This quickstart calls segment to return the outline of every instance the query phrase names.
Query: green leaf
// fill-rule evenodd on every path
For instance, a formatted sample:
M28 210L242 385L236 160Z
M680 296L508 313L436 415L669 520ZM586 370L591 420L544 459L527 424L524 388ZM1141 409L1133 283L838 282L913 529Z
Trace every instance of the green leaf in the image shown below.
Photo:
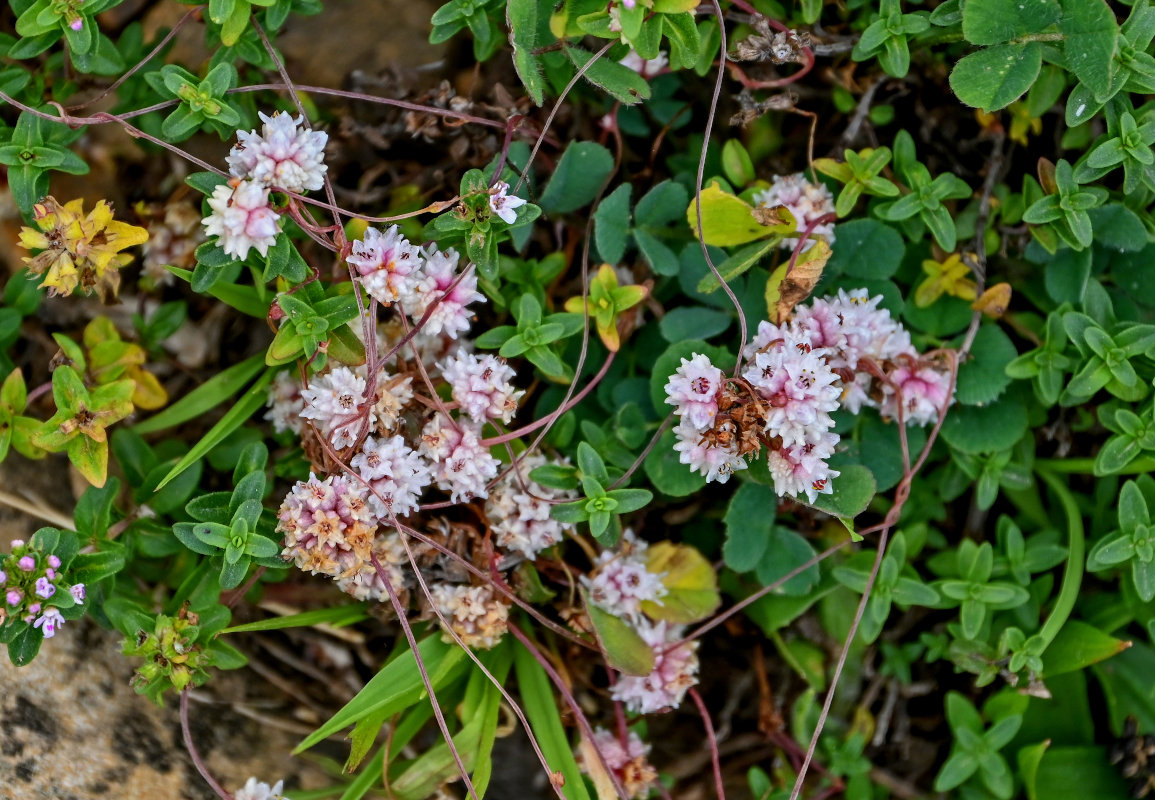
M647 476L653 485L660 493L672 497L685 497L693 494L703 488L706 483L705 477L696 472L692 472L687 465L681 463L679 455L673 448L676 440L672 431L666 430L643 464Z
M739 277L746 272L772 251L778 247L777 238L764 242L758 242L746 246L727 258L721 263L715 262L715 266L723 281L728 283ZM721 283L711 271L700 279L695 290L702 293L712 293L721 287Z
M655 658L653 650L629 624L621 618L605 611L591 603L587 603L587 612L598 639L606 653L607 662L611 667L629 675L648 676L654 669Z
M606 148L594 142L578 141L569 145L563 154L554 173L541 196L540 206L545 210L552 213L572 212L589 204L594 199L613 169L614 163L613 156Z
M1011 378L1005 374L1006 367L1018 354L1014 344L998 324L989 323L982 326L977 333L971 351L972 357L959 367L955 401L965 405L984 405L995 400L1011 382Z
M1062 0L1063 15L1058 28L1065 38L1063 49L1066 66L1093 95L1098 102L1105 102L1112 94L1112 67L1120 31L1114 13L1106 0Z
M819 494L811 506L843 519L851 519L864 511L876 493L877 487L873 474L867 467L855 464L842 467L840 475L830 480L832 494Z
M760 583L765 586L776 582L815 557L817 553L808 541L797 532L782 526L775 525L769 530L767 547L755 570L755 575ZM786 581L776 590L777 594L800 597L810 594L819 581L820 573L817 564L813 564L795 576Z
M1062 11L1057 0L1034 0L1022 3L999 0L967 0L962 9L963 34L967 41L977 45L989 45L998 44L1030 34L1040 33L1059 20Z
M139 435L167 429L201 416L233 395L262 370L264 363L264 354L257 354L218 373L161 412L134 426L131 430Z
M625 181L599 203L594 213L594 235L598 253L606 263L618 264L623 258L629 237L630 223L630 199L632 184Z
M360 692L331 718L303 740L294 750L294 754L302 752L369 715L384 712L387 716L398 713L421 702L428 702L423 683L413 652L406 650L387 664L364 686ZM434 634L418 642L418 649L433 688L436 692L458 675L467 664L465 652L455 644L442 642L440 635Z
M1117 768L1109 763L1104 747L1053 747L1043 754L1035 779L1035 796L1041 800L1076 800L1122 798L1130 796L1127 785Z
M266 389L276 371L267 370L240 399L190 450L170 471L157 487L158 491L210 450L242 426L265 403L267 396Z
M769 545L774 515L766 512L777 507L778 497L770 487L744 481L731 498L724 519L726 537L722 551L723 560L728 567L738 572L752 571L760 562Z
M1068 620L1043 654L1043 675L1047 678L1081 669L1114 656L1131 646L1131 642L1117 639L1103 632L1093 625L1077 620Z
M650 98L651 92L649 83L635 71L603 56L589 66L583 74L584 78L625 105L633 105ZM588 63L595 55L579 48L564 47L564 52L578 70Z
M1088 210L1093 228L1095 244L1122 252L1138 252L1144 250L1148 243L1148 234L1145 226L1137 214L1121 203L1116 202Z
M1012 391L1005 394L998 400L986 406L961 406L950 409L942 428L942 438L954 448L962 452L971 454L997 452L1009 449L1025 434L1028 426L1027 411L1017 392Z
M1006 107L1025 93L1037 78L1042 65L1042 46L1035 41L1024 44L1008 44L989 47L966 56L957 63L950 76L949 83L961 102L988 112Z
M585 782L573 754L573 750L566 736L555 701L553 688L544 669L527 649L519 643L514 650L514 667L523 708L533 733L551 770L561 773L564 781L561 791L567 800L591 800Z
M861 219L845 222L836 227L832 255L824 271L831 275L843 274L856 278L875 280L887 279L893 276L900 266L905 251L902 236L891 226L872 219Z
M544 43L538 40L545 10L537 0L510 0L506 9L506 18L510 33L510 42L513 47L513 59L515 68L527 92L536 105L541 106L544 99L545 81L542 71L542 59L533 51Z
M729 328L733 319L732 315L724 311L697 306L682 306L667 312L659 324L659 329L663 338L668 342L677 342L687 339L702 339L717 335Z

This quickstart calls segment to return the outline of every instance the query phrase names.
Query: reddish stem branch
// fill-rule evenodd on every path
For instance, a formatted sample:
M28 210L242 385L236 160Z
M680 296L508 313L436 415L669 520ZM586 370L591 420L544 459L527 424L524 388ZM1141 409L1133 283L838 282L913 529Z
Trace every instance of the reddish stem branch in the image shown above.
M718 800L725 800L725 793L720 761L720 756L714 729L708 710L696 688L691 687L688 692L696 706L702 718L710 751L716 790Z
M188 689L180 693L180 717L183 742L196 769L212 790L223 800L234 800L233 796L224 789L211 774L202 760L193 742L189 723L188 698Z

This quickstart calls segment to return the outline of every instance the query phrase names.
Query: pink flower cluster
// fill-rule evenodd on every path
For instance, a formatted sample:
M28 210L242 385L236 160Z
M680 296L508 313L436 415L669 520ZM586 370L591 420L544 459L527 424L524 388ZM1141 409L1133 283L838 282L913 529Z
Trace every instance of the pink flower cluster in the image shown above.
M726 381L720 369L701 353L684 360L666 385L667 400L681 420L675 429L680 460L711 481L725 482L733 471L747 467L747 459L766 447L768 468L779 496L805 496L812 504L819 494L832 492L832 480L840 474L827 465L839 441L831 414L841 408L857 414L863 407L876 407L884 416L920 426L937 419L950 402L950 374L935 361L918 355L906 330L864 290L854 290L797 307L791 320L781 326L764 320L743 353L749 361L740 381Z
M810 183L802 172L791 175L774 177L770 187L753 195L754 201L763 208L786 207L794 217L800 233L810 227L810 235L803 249L808 250L813 244L812 236L822 236L831 246L834 241L834 220L818 223L822 217L835 214L833 194L823 183ZM780 247L791 250L798 246L798 238L782 240Z
M20 539L11 541L11 552L0 559L0 594L4 595L0 607L0 629L21 622L40 630L45 638L52 638L65 620L59 609L82 604L86 597L86 586L81 583L68 585L61 572L62 562L55 554L45 553Z
M592 577L583 576L580 580L588 593L589 601L615 616L629 620L636 624L642 621L642 603L649 601L661 604L661 598L668 593L662 581L663 575L648 571L646 555L649 543L636 537L631 530L625 529L618 551L606 550L597 556Z
M279 215L270 205L270 189L277 189L297 193L319 189L323 184L326 167L323 162L326 133L302 127L305 118L279 113L268 116L261 112L260 117L264 123L262 133L238 131L238 143L226 158L234 180L216 187L208 202L213 213L202 220L206 235L218 237L218 243L226 254L243 260L253 248L264 258L280 232Z
M468 305L486 299L477 290L477 278L473 271L458 277L459 254L451 248L441 253L434 244L424 250L410 243L400 232L399 226L393 225L384 231L368 228L362 238L353 242L352 252L346 259L355 269L366 292L384 306L400 304L415 324L421 324L424 332L434 335L444 333L453 338L469 329L472 317Z
M814 300L810 305L797 308L787 328L791 334L815 348L825 349L830 368L854 380L843 380L841 406L856 414L863 407L875 407L888 418L899 418L899 397L903 406L901 418L908 424L925 425L936 420L949 404L950 374L936 362L923 358L912 345L909 333L880 306L881 295L871 297L865 288L848 292L840 290L837 296ZM763 321L751 346L755 351L780 335L784 329ZM882 381L861 365L868 360L885 372L886 380Z
M373 562L374 556L386 571L398 592L405 580L394 565L404 560L404 552L395 534L381 533L364 487L342 477L331 476L322 481L311 474L309 480L297 483L283 502L278 514L278 531L284 535L283 557L291 559L297 567L313 574L324 574L334 578L341 589L356 598L389 601L388 591Z
M653 672L646 676L620 675L611 690L612 699L625 704L628 710L634 713L653 713L671 710L681 704L688 689L696 684L699 665L696 640L673 647L682 637L685 628L662 621L654 623L643 621L635 627L643 639L653 650L655 659Z
M296 193L318 190L322 188L327 167L323 162L327 133L304 128L304 117L275 111L272 116L258 113L264 125L260 134L255 131L237 131L238 144L232 148L227 160L232 175L268 187Z
M627 620L655 653L654 670L647 676L619 675L612 688L613 699L625 703L630 712L650 713L668 710L679 706L687 690L695 684L698 667L697 642L688 643L666 651L668 647L679 640L683 633L683 626L673 626L664 621L654 621L645 614L643 603L650 602L660 605L668 590L663 582L664 574L650 572L647 563L648 544L626 528L617 551L605 550L596 558L592 575L580 578L590 603L615 616Z
M650 746L643 741L635 731L629 731L624 744L615 733L603 728L595 728L592 740L592 747L597 750L606 766L619 780L629 796L635 800L648 797L652 788L658 777L658 773L648 761ZM589 772L589 761L594 760L583 753L582 766Z
M545 457L535 454L523 458L516 468L509 471L491 491L485 507L485 512L497 545L506 551L515 552L527 559L533 559L542 551L560 542L564 534L573 530L573 526L553 519L550 513L554 503L575 499L576 492L550 488L537 483L528 476L531 471L547 463Z

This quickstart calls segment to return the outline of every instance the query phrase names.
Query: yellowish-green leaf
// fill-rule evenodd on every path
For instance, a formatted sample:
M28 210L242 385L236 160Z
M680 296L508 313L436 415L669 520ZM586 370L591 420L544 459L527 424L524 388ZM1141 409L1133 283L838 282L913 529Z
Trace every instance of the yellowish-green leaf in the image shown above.
M701 194L702 234L700 238L710 245L725 247L747 244L774 234L773 230L760 224L753 214L753 207L737 196L725 192L715 183L704 188ZM697 199L691 201L687 211L687 219L692 231L698 237L698 222Z
M663 575L662 581L667 590L660 603L649 601L643 603L643 611L652 618L680 624L688 624L704 619L712 614L721 603L715 573L709 561L695 547L663 541L652 546L647 550L647 571Z
M653 9L654 13L672 14L689 12L694 10L698 4L698 0L654 0Z

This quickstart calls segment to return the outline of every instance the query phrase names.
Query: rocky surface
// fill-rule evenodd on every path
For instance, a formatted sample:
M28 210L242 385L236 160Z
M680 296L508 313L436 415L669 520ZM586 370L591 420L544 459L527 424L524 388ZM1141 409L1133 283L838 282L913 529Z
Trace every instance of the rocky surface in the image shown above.
M182 742L177 700L171 694L163 709L135 694L129 683L135 665L120 653L120 636L103 630L87 620L70 623L46 644L31 665L17 670L5 657L0 662L0 799L17 800L210 800L215 797L193 767ZM314 766L288 755L301 736L279 730L237 712L229 701L193 702L189 715L195 744L214 775L231 791L253 774L270 782L284 777L287 788L316 787L327 783Z

